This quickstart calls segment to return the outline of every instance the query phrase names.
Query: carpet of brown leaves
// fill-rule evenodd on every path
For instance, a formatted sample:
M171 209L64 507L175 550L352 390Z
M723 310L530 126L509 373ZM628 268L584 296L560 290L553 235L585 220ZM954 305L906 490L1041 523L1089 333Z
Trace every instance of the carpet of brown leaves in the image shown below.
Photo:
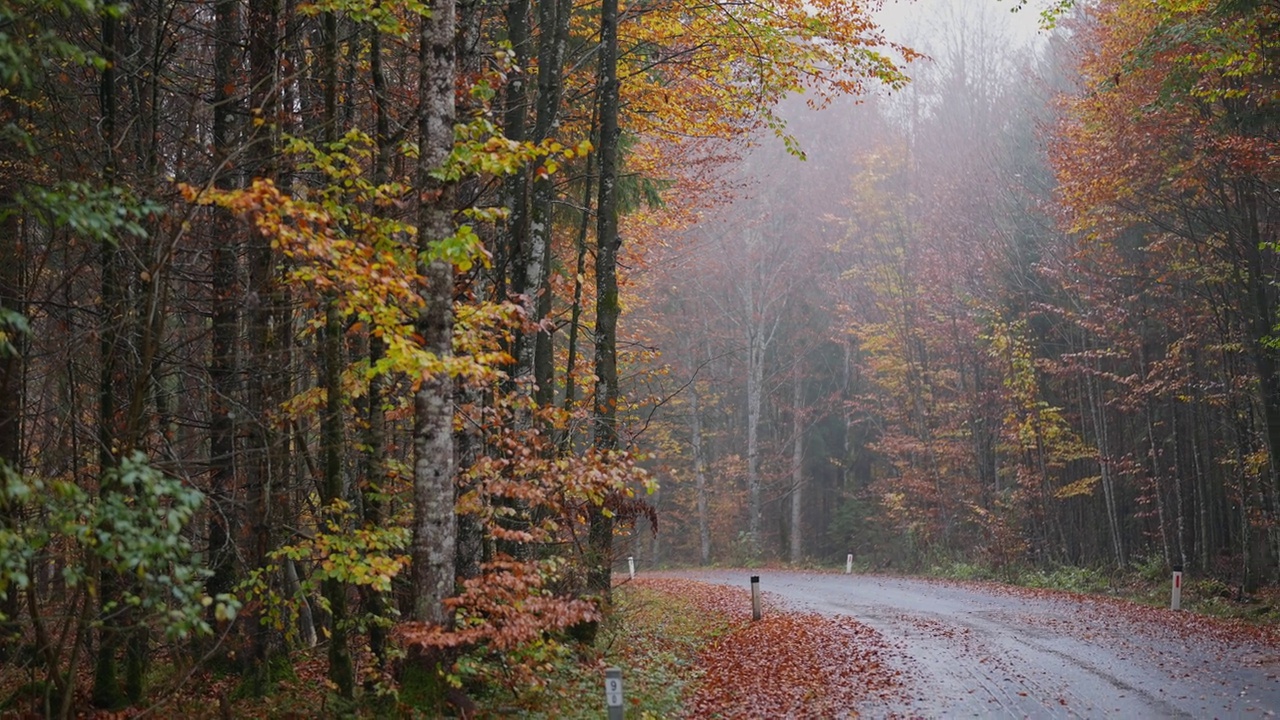
M645 586L692 601L703 612L730 618L730 629L701 651L697 660L702 676L684 700L687 718L752 718L857 717L857 708L869 702L887 702L901 697L902 687L898 673L888 662L889 647L879 633L848 617L831 617L809 612L794 612L767 599L761 621L750 620L750 598L748 590L674 579L641 579Z

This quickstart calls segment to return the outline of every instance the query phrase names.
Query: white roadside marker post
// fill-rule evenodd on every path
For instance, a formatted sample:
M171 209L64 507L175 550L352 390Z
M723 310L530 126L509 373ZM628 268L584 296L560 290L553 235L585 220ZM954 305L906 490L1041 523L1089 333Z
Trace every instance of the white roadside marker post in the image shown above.
M605 670L605 689L608 720L624 720L624 713L623 688L620 668L612 667Z
M853 554L851 553L847 555L846 563L845 574L852 574L853 558Z
M629 572L629 576L631 580L635 580L635 559L633 555L628 557Z
M1182 579L1183 574L1181 565L1173 565L1172 571L1171 610L1180 610L1181 601Z
M752 617L753 621L758 621L762 618L761 603L761 598L759 584L759 576L751 576L752 612Z

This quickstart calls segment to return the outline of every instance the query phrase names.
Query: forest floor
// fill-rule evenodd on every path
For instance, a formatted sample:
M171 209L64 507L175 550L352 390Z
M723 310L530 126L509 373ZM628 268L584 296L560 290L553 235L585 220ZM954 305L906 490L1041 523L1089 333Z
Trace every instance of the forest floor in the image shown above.
M869 702L878 705L902 701L902 682L885 655L891 650L878 633L852 618L786 611L773 597L765 599L763 620L752 623L749 593L739 588L675 578L644 578L623 582L614 589L615 611L602 627L595 650L582 652L563 644L531 649L526 656L489 659L460 673L481 718L599 718L605 716L604 671L608 666L622 668L626 718L856 717L852 709ZM161 705L112 713L77 712L76 716L98 720L136 718L274 718L278 720L325 717L426 717L392 701L380 702L370 694L353 709L336 704L325 677L326 664L324 646L295 654L292 668L276 682L274 692L264 698L236 698L237 675L201 669L177 678L177 667L157 661L152 685ZM36 718L31 698L17 690L24 683L11 669L0 669L0 720ZM84 689L91 684L87 672L78 683ZM79 697L76 706L87 706L87 697Z
M733 587L669 577L644 577L620 586L621 607L631 624L627 642L634 644L640 660L654 655L645 645L667 642L671 636L691 638L683 653L688 670L679 681L683 687L675 704L662 709L661 717L781 718L788 717L856 717L855 707L891 704L904 700L904 685L889 656L893 649L878 632L850 617L794 610L774 594L764 597L761 620L752 622L750 596L745 586ZM702 628L677 629L693 621ZM630 660L625 652L619 660ZM643 696L645 687L636 688Z

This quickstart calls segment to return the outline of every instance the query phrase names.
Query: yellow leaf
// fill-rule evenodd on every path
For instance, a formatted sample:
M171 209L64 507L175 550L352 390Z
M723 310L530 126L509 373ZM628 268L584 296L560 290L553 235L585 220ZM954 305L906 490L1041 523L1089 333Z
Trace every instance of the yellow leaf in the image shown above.
M1091 494L1097 482L1101 480L1101 476L1092 476L1078 480L1058 489L1054 494L1057 499L1064 499L1077 496Z

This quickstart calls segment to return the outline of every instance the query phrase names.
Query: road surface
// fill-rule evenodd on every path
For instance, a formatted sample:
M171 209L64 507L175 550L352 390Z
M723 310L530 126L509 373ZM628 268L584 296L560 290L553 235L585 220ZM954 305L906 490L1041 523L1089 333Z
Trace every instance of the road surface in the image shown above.
M863 716L1061 718L1265 718L1280 710L1280 647L1194 615L1063 594L1009 590L994 586L884 577L772 570L668 572L664 575L748 588L750 574L760 575L762 590L782 607L854 617L886 638L908 688L903 707L858 707Z

